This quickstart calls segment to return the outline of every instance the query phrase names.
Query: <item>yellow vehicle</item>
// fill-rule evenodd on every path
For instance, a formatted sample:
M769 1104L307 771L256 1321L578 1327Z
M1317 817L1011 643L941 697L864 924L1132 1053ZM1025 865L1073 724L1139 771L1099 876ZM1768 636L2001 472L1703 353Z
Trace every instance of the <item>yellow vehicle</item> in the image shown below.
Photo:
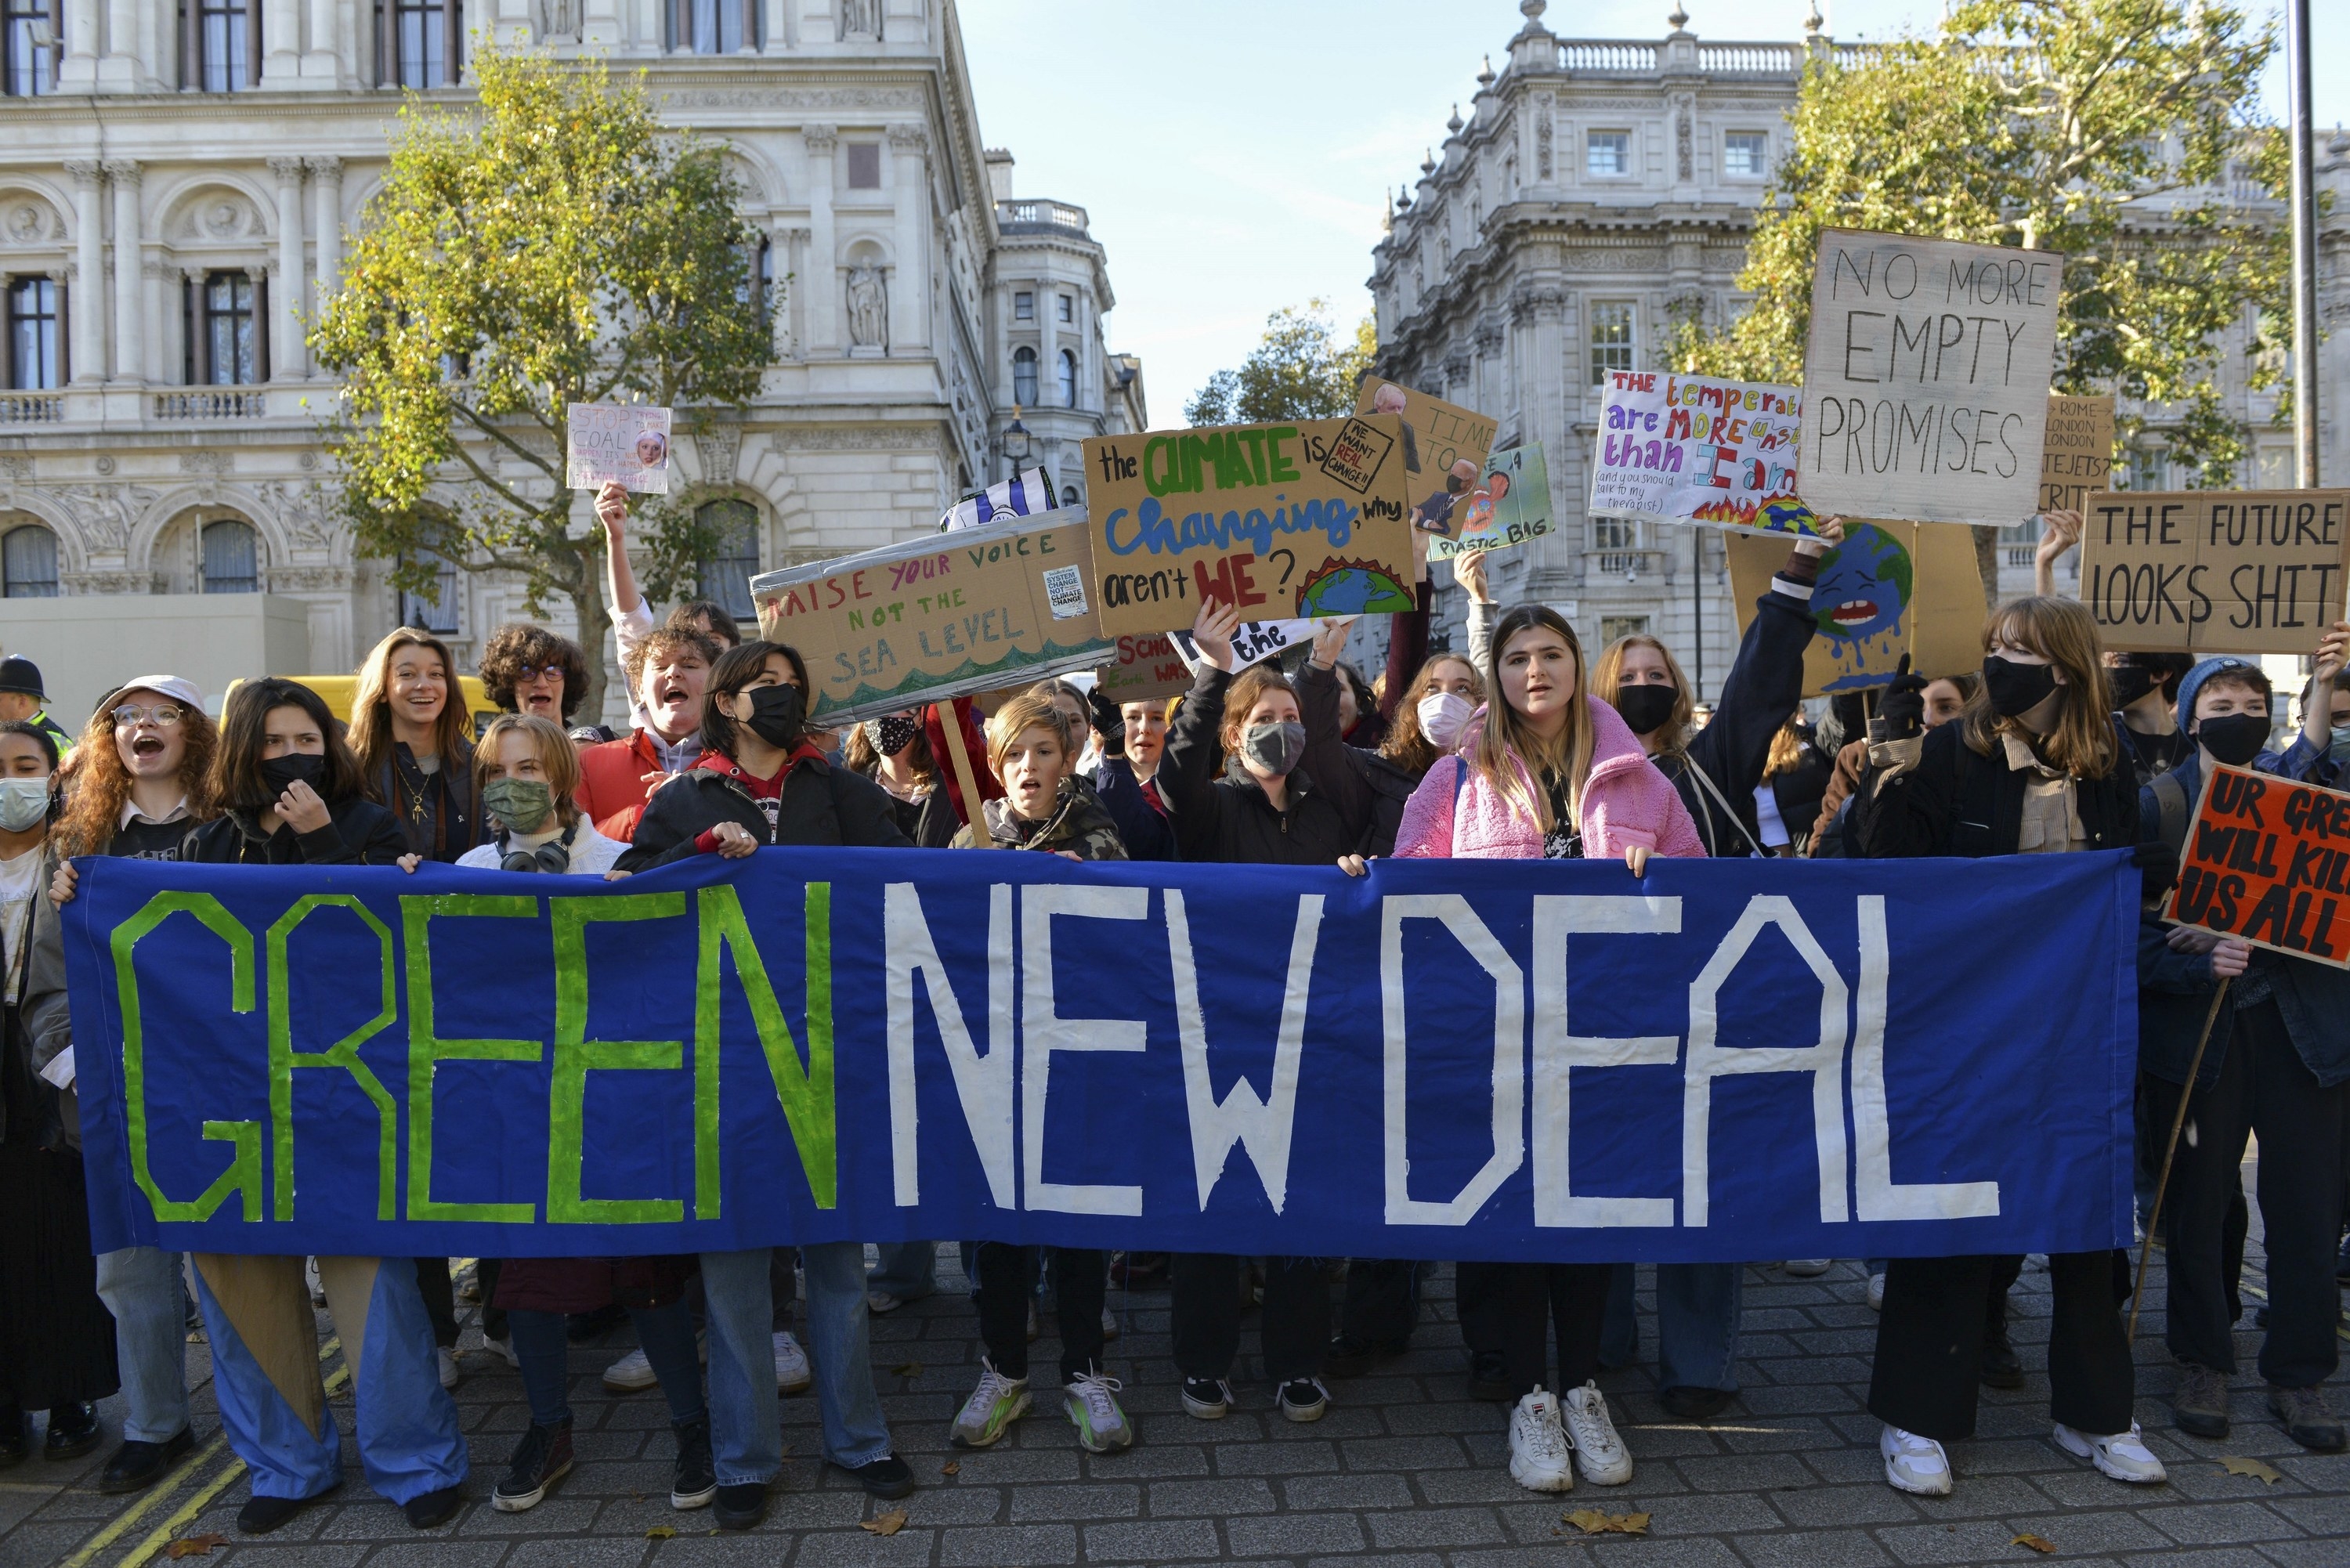
M337 717L348 724L359 679L355 674L293 675L282 677L306 686L317 692ZM473 730L477 736L497 711L489 701L484 682L474 675L459 675L459 686L473 721ZM224 696L224 710L227 697L243 682L241 679L231 683Z

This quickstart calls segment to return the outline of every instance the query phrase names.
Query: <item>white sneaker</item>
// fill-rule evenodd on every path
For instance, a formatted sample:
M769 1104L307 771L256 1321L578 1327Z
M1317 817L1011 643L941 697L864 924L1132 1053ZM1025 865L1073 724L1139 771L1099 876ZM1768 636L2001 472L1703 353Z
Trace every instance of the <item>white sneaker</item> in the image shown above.
M1512 1413L1509 1439L1511 1477L1519 1486L1540 1492L1565 1492L1574 1489L1574 1470L1567 1435L1562 1424L1559 1406L1554 1397L1538 1387L1517 1402Z
M1106 1305L1102 1313L1102 1332L1105 1342L1114 1342L1120 1337L1121 1328L1116 1314Z
M1887 1277L1882 1272L1868 1275L1866 1286L1866 1303L1873 1310L1882 1312L1885 1296Z
M982 1378L955 1417L951 1429L951 1441L955 1447L988 1448L1002 1438L1011 1423L1031 1408L1032 1400L1026 1378L1014 1379L1003 1376L983 1356Z
M654 1386L658 1380L643 1348L637 1348L610 1365L602 1375L602 1382L607 1388L618 1392L634 1392Z
M2133 1484L2156 1484L2166 1480L2167 1473L2161 1462L2144 1444L2139 1425L2134 1421L2126 1433L2100 1437L2081 1433L2059 1422L2054 1425L2054 1438L2058 1446L2075 1457L2090 1459L2097 1469L2113 1480Z
M452 1348L440 1347L437 1352L439 1381L444 1389L453 1389L460 1380L461 1373L456 1354Z
M1923 1496L1949 1496L1952 1490L1953 1478L1945 1451L1939 1442L1887 1424L1880 1437L1880 1449L1888 1484L1899 1490Z
M790 1331L775 1331L773 1334L773 1350L775 1373L779 1393L794 1394L806 1390L812 1384L812 1374L809 1359Z
M1328 1397L1326 1388L1318 1378L1301 1377L1282 1384L1277 1390L1276 1403L1281 1414L1291 1422L1308 1423L1320 1419L1327 1409Z
M1785 1261L1783 1265L1783 1271L1789 1277L1806 1278L1814 1277L1824 1274L1832 1267L1834 1259L1801 1259Z
M1566 1392L1562 1402L1563 1418L1583 1480L1608 1487L1627 1484L1633 1477L1633 1459L1612 1425L1606 1397L1588 1380L1582 1387Z
M868 1291L867 1299L869 1313L875 1315L883 1315L895 1311L906 1303L904 1299L886 1291Z
M513 1348L510 1337L495 1338L485 1336L484 1340L484 1350L505 1361L512 1367L519 1370L519 1359Z
M1107 1453L1131 1447L1135 1437L1132 1428L1115 1395L1123 1386L1096 1370L1065 1385L1065 1410L1077 1431L1081 1446L1089 1452Z

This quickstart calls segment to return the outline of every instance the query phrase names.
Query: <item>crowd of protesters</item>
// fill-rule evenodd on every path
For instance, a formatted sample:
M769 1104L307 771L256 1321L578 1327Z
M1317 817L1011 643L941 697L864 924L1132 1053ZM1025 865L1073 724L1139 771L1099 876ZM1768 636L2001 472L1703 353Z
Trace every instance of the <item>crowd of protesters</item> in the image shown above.
M1232 609L1201 608L1196 679L1180 697L1119 703L1072 681L879 716L837 734L810 726L805 661L703 601L656 618L628 568L625 495L599 495L629 728L582 724L588 652L543 627L504 626L484 642L479 672L497 713L478 726L445 643L402 627L369 653L347 722L296 680L244 680L213 716L194 685L168 672L120 680L76 733L47 712L41 672L23 658L0 661L0 1467L28 1459L37 1411L46 1459L72 1459L105 1442L95 1401L122 1392L120 1440L95 1483L117 1494L151 1487L195 1448L183 1351L193 1314L211 1348L220 1422L253 1479L238 1527L266 1533L340 1484L339 1438L320 1377L313 1310L330 1309L354 1373L355 1434L367 1482L422 1530L455 1514L471 1459L454 1402L457 1327L449 1259L91 1252L59 918L84 856L276 866L463 867L615 879L675 861L786 846L1014 849L1064 857L1367 868L1379 857L1611 860L1639 875L1652 857L1995 856L2129 848L2141 868L2138 1208L2167 1247L2173 1420L2201 1438L2227 1434L2248 1210L2238 1166L2256 1134L2270 1296L2259 1369L2277 1420L2310 1449L2345 1446L2321 1387L2336 1367L2350 1055L2350 972L2165 924L2158 916L2206 769L2222 763L2333 785L2350 759L2350 689L2337 690L2350 622L2324 632L2291 722L2258 664L2106 651L2085 609L2046 590L2078 519L2054 516L2038 592L1989 617L1978 669L1910 671L1811 721L1803 710L1812 583L1838 524L1796 544L1756 609L1710 711L1666 642L1635 634L1588 655L1571 622L1545 606L1497 604L1477 556L1455 565L1471 601L1466 649L1429 649L1428 609L1396 618L1386 671L1372 682L1339 659L1348 623L1330 622L1295 662L1237 663ZM614 1390L660 1388L673 1431L672 1503L738 1530L758 1523L783 1459L778 1398L814 1387L826 1460L884 1500L911 1491L871 1375L868 1319L936 1290L932 1242L883 1247L875 1271L853 1242L681 1256L478 1261L484 1345L519 1372L531 1417L490 1491L500 1511L535 1507L574 1463L566 1354L576 1329L628 1320L639 1344L604 1374ZM1315 1421L1340 1384L1409 1346L1426 1263L1128 1253L983 1241L963 1248L985 1356L951 1438L984 1448L1029 1410L1040 1282L1053 1288L1060 1407L1082 1448L1111 1453L1139 1440L1107 1366L1106 1280L1165 1282L1182 1411L1212 1421L1234 1408L1244 1301L1259 1303L1260 1370L1282 1417ZM1504 1407L1510 1475L1534 1492L1627 1483L1636 1465L1596 1377L1638 1357L1630 1264L1457 1263L1458 1320L1468 1392ZM2021 1257L1866 1260L1879 1324L1870 1397L1888 1485L1928 1496L1952 1490L1949 1444L1972 1436L1979 1387L2021 1386L2005 1307ZM2054 1443L2120 1483L2165 1479L2137 1423L2124 1253L2051 1256L2050 1411ZM1702 1423L1736 1400L1742 1264L1658 1268L1656 1379L1667 1412ZM2154 1192L2163 1137L2185 1098L2188 1126L2165 1194ZM2223 982L2229 1006L2190 1084L2194 1043Z

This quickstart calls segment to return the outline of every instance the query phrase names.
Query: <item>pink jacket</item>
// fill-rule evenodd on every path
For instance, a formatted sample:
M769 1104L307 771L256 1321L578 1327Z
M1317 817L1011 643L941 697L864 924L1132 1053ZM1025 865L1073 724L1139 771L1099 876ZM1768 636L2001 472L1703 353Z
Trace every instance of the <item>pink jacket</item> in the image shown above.
M1702 858L1705 852L1696 827L1673 784L1648 761L1641 745L1611 704L1587 697L1589 718L1595 728L1595 759L1581 798L1581 828L1587 859L1617 859L1632 846L1645 846L1657 856ZM1468 763L1482 723L1482 709L1462 733L1459 756L1440 759L1405 805L1393 852L1397 857L1540 858L1544 836L1534 822L1521 813Z

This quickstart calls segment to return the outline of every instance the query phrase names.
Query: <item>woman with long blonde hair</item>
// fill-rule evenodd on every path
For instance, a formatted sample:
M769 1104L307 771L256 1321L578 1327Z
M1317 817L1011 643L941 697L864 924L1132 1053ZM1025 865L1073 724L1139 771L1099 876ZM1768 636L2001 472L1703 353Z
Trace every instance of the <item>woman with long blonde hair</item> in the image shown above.
M378 643L360 666L348 735L371 794L399 818L411 852L426 860L452 863L484 839L484 825L473 778L471 718L450 650L437 637L414 628L401 626Z

